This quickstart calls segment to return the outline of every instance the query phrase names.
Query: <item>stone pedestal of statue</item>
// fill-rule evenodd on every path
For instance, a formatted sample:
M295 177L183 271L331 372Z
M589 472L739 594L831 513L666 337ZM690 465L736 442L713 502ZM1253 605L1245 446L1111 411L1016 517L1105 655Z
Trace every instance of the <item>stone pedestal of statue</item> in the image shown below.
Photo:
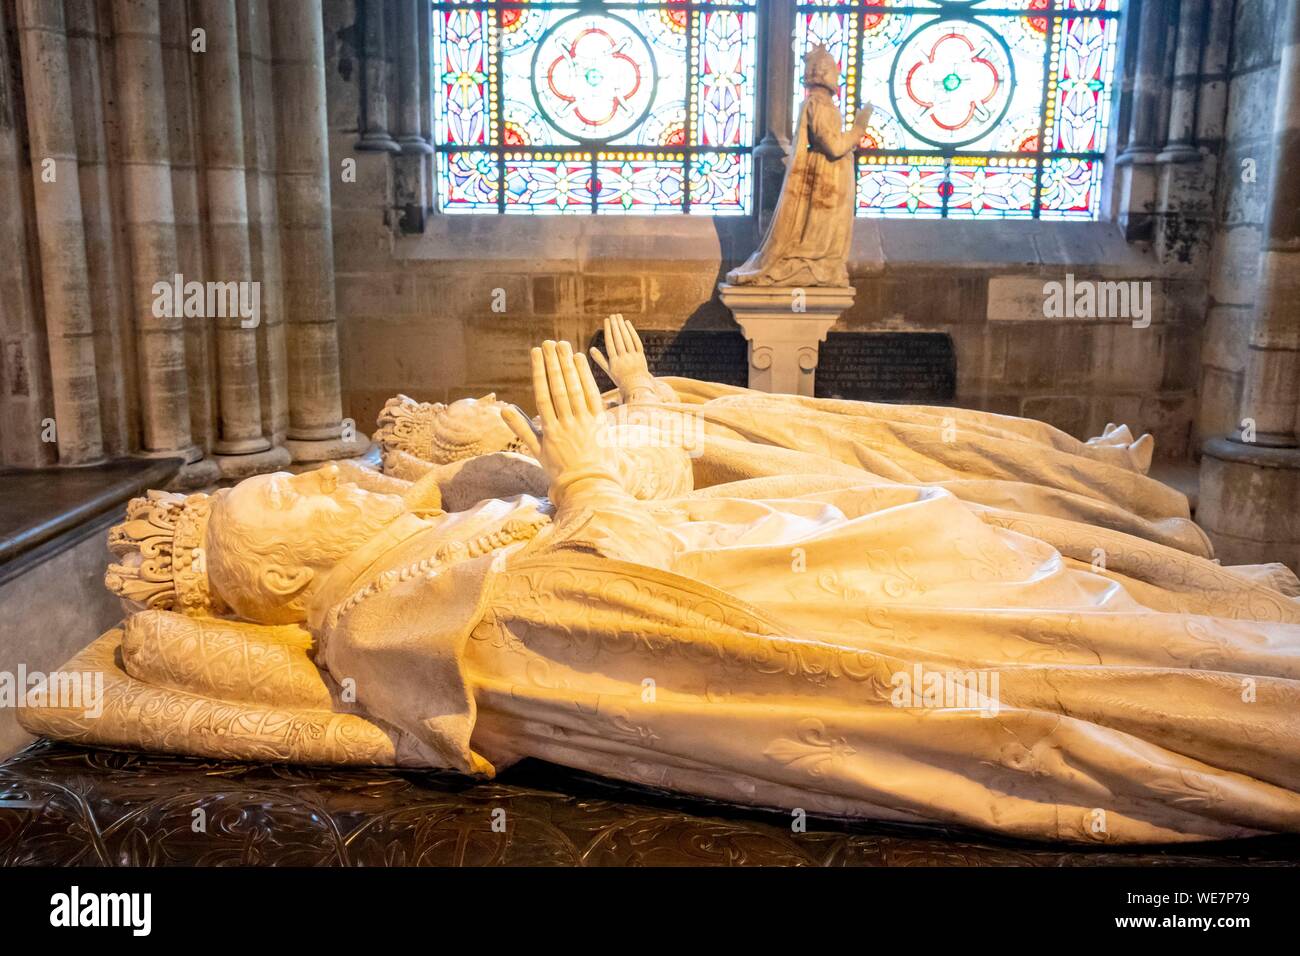
M819 346L840 316L853 305L856 290L851 286L791 288L723 283L719 287L722 301L731 311L748 341L748 386L765 392L813 396L815 371L818 363Z

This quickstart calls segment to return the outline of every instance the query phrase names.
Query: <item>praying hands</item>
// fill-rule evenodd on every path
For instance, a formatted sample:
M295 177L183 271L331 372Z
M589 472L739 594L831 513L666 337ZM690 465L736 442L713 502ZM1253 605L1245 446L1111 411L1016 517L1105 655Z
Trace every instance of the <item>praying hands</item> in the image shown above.
M541 464L551 484L551 495L558 508L579 487L604 480L619 484L616 453L608 441L602 441L601 432L608 428L600 393L585 356L574 352L569 343L549 341L531 350L534 395L540 427L540 435L524 414L512 406L503 410L503 418L530 452Z
M675 400L676 396L669 390L665 391L656 381L649 369L642 341L634 326L620 314L612 314L604 319L604 339L609 359L594 345L590 350L591 357L618 387L622 404L642 404Z

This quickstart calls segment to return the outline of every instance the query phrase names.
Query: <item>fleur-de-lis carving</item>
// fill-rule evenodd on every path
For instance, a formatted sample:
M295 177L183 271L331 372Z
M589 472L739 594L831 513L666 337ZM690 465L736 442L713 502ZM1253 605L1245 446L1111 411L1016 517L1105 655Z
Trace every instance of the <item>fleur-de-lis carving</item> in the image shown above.
M804 770L813 776L822 776L832 765L857 752L844 737L829 734L823 722L817 718L807 718L799 722L796 738L777 738L763 751L764 755L788 767Z

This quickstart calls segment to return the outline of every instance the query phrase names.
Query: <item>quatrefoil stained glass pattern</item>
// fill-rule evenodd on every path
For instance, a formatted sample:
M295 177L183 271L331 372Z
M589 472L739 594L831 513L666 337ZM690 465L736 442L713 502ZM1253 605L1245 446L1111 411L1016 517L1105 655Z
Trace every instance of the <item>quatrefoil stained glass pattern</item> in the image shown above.
M804 53L821 42L841 65L841 102L850 118L860 104L872 103L876 110L858 155L858 215L879 217L1096 219L1098 214L1101 180L1112 101L1120 0L811 0L799 0L795 41L797 78L802 76Z
M756 2L741 0L684 0L608 2L446 2L433 2L434 103L440 209L451 213L648 214L694 212L710 215L746 214L750 207L754 118Z

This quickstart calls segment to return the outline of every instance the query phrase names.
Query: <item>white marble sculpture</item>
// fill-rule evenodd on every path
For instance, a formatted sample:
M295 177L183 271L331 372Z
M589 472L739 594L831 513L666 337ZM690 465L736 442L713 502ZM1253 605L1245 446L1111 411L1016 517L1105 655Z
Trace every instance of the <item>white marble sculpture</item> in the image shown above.
M768 394L684 378L653 378L637 331L622 315L611 315L603 323L609 358L593 348L593 358L613 379L618 389L605 397L616 425L628 422L657 429L658 435L614 443L622 477L637 498L651 499L736 481L798 474L935 484L968 501L1119 530L1208 557L1210 541L1191 520L1184 496L1145 476L1152 460L1152 437L1133 438L1127 427L1109 425L1101 436L1082 442L1042 422L957 408L809 399ZM468 421L440 424L427 420L434 416L478 416L489 403L498 419L509 406L491 395L472 403L419 404L401 395L388 404L407 404L410 418L424 418L399 434L382 428L374 435L383 450L384 474L412 480L436 471L450 510L458 510L483 498L545 493L547 479L539 464L527 455L493 448L518 447L517 440L496 430L496 444L479 446L480 456L452 462L434 457L427 442L407 438L437 428L463 432ZM676 440L686 442L692 475L680 475L681 460L664 456L643 466L642 460ZM672 477L646 486L648 473Z
M859 110L849 131L844 129L844 118L836 104L840 83L837 62L824 46L819 45L807 55L804 79L806 97L800 110L789 168L769 227L760 247L744 264L726 274L731 285L757 285L786 287L843 286L849 285L846 265L852 233L855 192L854 150L864 134L873 109L869 106Z
M1184 841L1300 829L1300 582L1280 567L1231 569L1209 561L1140 473L1127 438L1069 446L1046 426L953 410L898 409L888 418L868 406L720 391L644 381L629 335L606 362L669 412L704 410L719 469L767 453L758 473L668 498L640 501L626 491L606 410L583 357L551 341L532 353L537 422L506 405L499 416L547 479L549 502L527 495L488 499L460 512L443 511L436 475L408 484L380 475L352 484L338 468L252 478L216 495L142 500L112 539L121 558L109 578L116 591L148 605L65 666L108 673L101 717L93 719L54 702L20 712L29 730L89 743L244 759L447 767L487 776L527 755L624 780L742 803L864 818L971 825L1025 837L1099 842ZM927 416L943 412L967 451L958 459L926 445ZM872 473L898 452L903 471L934 469L935 481ZM876 448L880 454L851 467L839 458ZM1073 486L1081 475L1100 478L1101 490Z
M757 250L742 265L729 271L719 289L721 300L732 313L748 343L748 383L751 388L770 393L813 396L821 342L854 301L856 292L849 282L847 263L851 245L856 198L855 149L864 134L872 111L870 105L858 111L849 130L835 101L841 84L835 58L820 44L807 55L804 78L805 100L799 112L792 153L771 222Z
M490 394L477 399L464 399L448 404L418 402L402 394L388 401L379 416L374 439L381 450L384 475L407 481L426 479L439 488L447 510L462 510L485 498L526 494L545 496L549 484L544 471L506 424L504 414L514 407ZM646 425L625 419L614 425L609 444L620 479L633 496L645 500L687 493L693 488L689 452L648 432ZM650 376L642 353L638 355L641 377L626 370L626 359L617 369L626 383L645 382L643 389L631 383L628 388L638 399L647 400L654 394L674 398L673 392ZM618 365L621 352L611 349ZM357 471L349 470L348 477L357 479Z

